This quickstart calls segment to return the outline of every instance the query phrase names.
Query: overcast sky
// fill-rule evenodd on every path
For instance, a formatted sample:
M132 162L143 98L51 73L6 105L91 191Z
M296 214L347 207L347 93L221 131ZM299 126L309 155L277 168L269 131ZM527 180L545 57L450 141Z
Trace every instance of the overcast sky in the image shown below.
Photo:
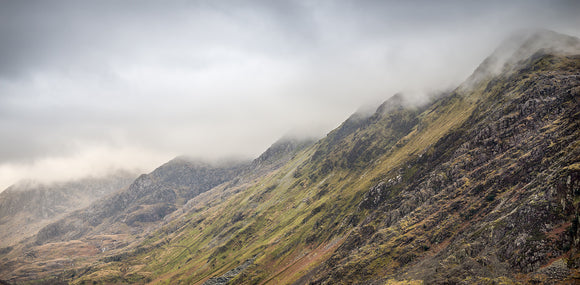
M0 1L0 190L21 179L57 180L78 177L90 173L98 175L115 168L136 168L146 172L180 154L211 159L233 156L254 158L281 136L292 132L321 136L339 124L362 105L383 101L396 92L403 91L418 100L424 93L451 88L464 80L507 35L524 28L544 28L576 36L580 35L580 5L576 1L174 1Z

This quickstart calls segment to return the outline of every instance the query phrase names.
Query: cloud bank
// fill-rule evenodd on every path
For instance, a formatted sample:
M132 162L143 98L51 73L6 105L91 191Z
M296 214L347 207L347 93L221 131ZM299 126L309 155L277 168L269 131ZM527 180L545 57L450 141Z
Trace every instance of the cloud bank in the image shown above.
M361 105L381 102L399 90L415 96L418 101L424 93L450 88L463 81L504 38L515 31L526 28L544 28L576 36L580 36L580 5L574 1L489 1L483 2L445 1L434 4L428 1L222 1L0 1L0 166L0 190L21 179L60 180L122 168L150 170L177 155L214 159L231 156L253 158L278 138L289 132L320 136L338 125Z

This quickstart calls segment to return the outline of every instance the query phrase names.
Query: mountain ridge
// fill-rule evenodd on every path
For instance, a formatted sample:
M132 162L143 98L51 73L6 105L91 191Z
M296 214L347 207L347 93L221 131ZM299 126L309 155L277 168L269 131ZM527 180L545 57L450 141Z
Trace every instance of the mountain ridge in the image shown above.
M29 244L0 255L3 267L14 272L0 271L0 278L12 281L42 279L46 281L62 280L76 284L98 283L221 284L351 284L419 283L442 284L537 283L577 282L580 277L580 125L580 54L561 53L550 49L533 51L523 60L513 58L514 65L502 65L501 72L491 74L480 68L458 88L421 106L405 105L401 95L391 97L370 116L353 115L324 138L312 144L283 141L275 144L246 168L186 201L155 222L150 231L142 232L138 242L123 244L97 236L116 249L83 255L76 265L52 266L53 279L41 273L43 263L59 264L47 249L58 249L62 242L49 240L39 245ZM178 190L190 178L187 162L175 161L158 172L138 178L134 184L139 193L158 194ZM163 177L172 177L165 188L146 188L163 184ZM26 256L26 262L14 263L17 255ZM64 245L82 242L74 239Z

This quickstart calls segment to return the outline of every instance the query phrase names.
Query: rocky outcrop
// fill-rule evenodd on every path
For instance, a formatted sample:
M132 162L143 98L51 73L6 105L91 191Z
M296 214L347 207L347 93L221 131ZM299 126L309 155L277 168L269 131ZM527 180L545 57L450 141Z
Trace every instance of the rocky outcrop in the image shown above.
M204 282L203 285L221 285L226 284L234 278L241 273L248 267L252 265L255 259L256 258L252 258L247 260L240 265L218 277L213 277Z

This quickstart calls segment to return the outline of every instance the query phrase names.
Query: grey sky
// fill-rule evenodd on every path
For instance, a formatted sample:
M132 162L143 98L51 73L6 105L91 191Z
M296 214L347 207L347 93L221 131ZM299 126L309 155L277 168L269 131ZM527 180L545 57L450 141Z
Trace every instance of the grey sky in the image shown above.
M339 124L361 105L383 101L395 92L404 91L418 99L427 92L449 88L464 80L475 68L507 35L524 28L545 28L576 36L580 35L580 6L577 1L199 1L18 1L0 0L0 177L0 190L21 179L55 180L81 176L88 173L101 174L113 168L139 168L146 172L177 155L182 154L212 159L230 156L255 157L279 137L292 132L322 135Z

